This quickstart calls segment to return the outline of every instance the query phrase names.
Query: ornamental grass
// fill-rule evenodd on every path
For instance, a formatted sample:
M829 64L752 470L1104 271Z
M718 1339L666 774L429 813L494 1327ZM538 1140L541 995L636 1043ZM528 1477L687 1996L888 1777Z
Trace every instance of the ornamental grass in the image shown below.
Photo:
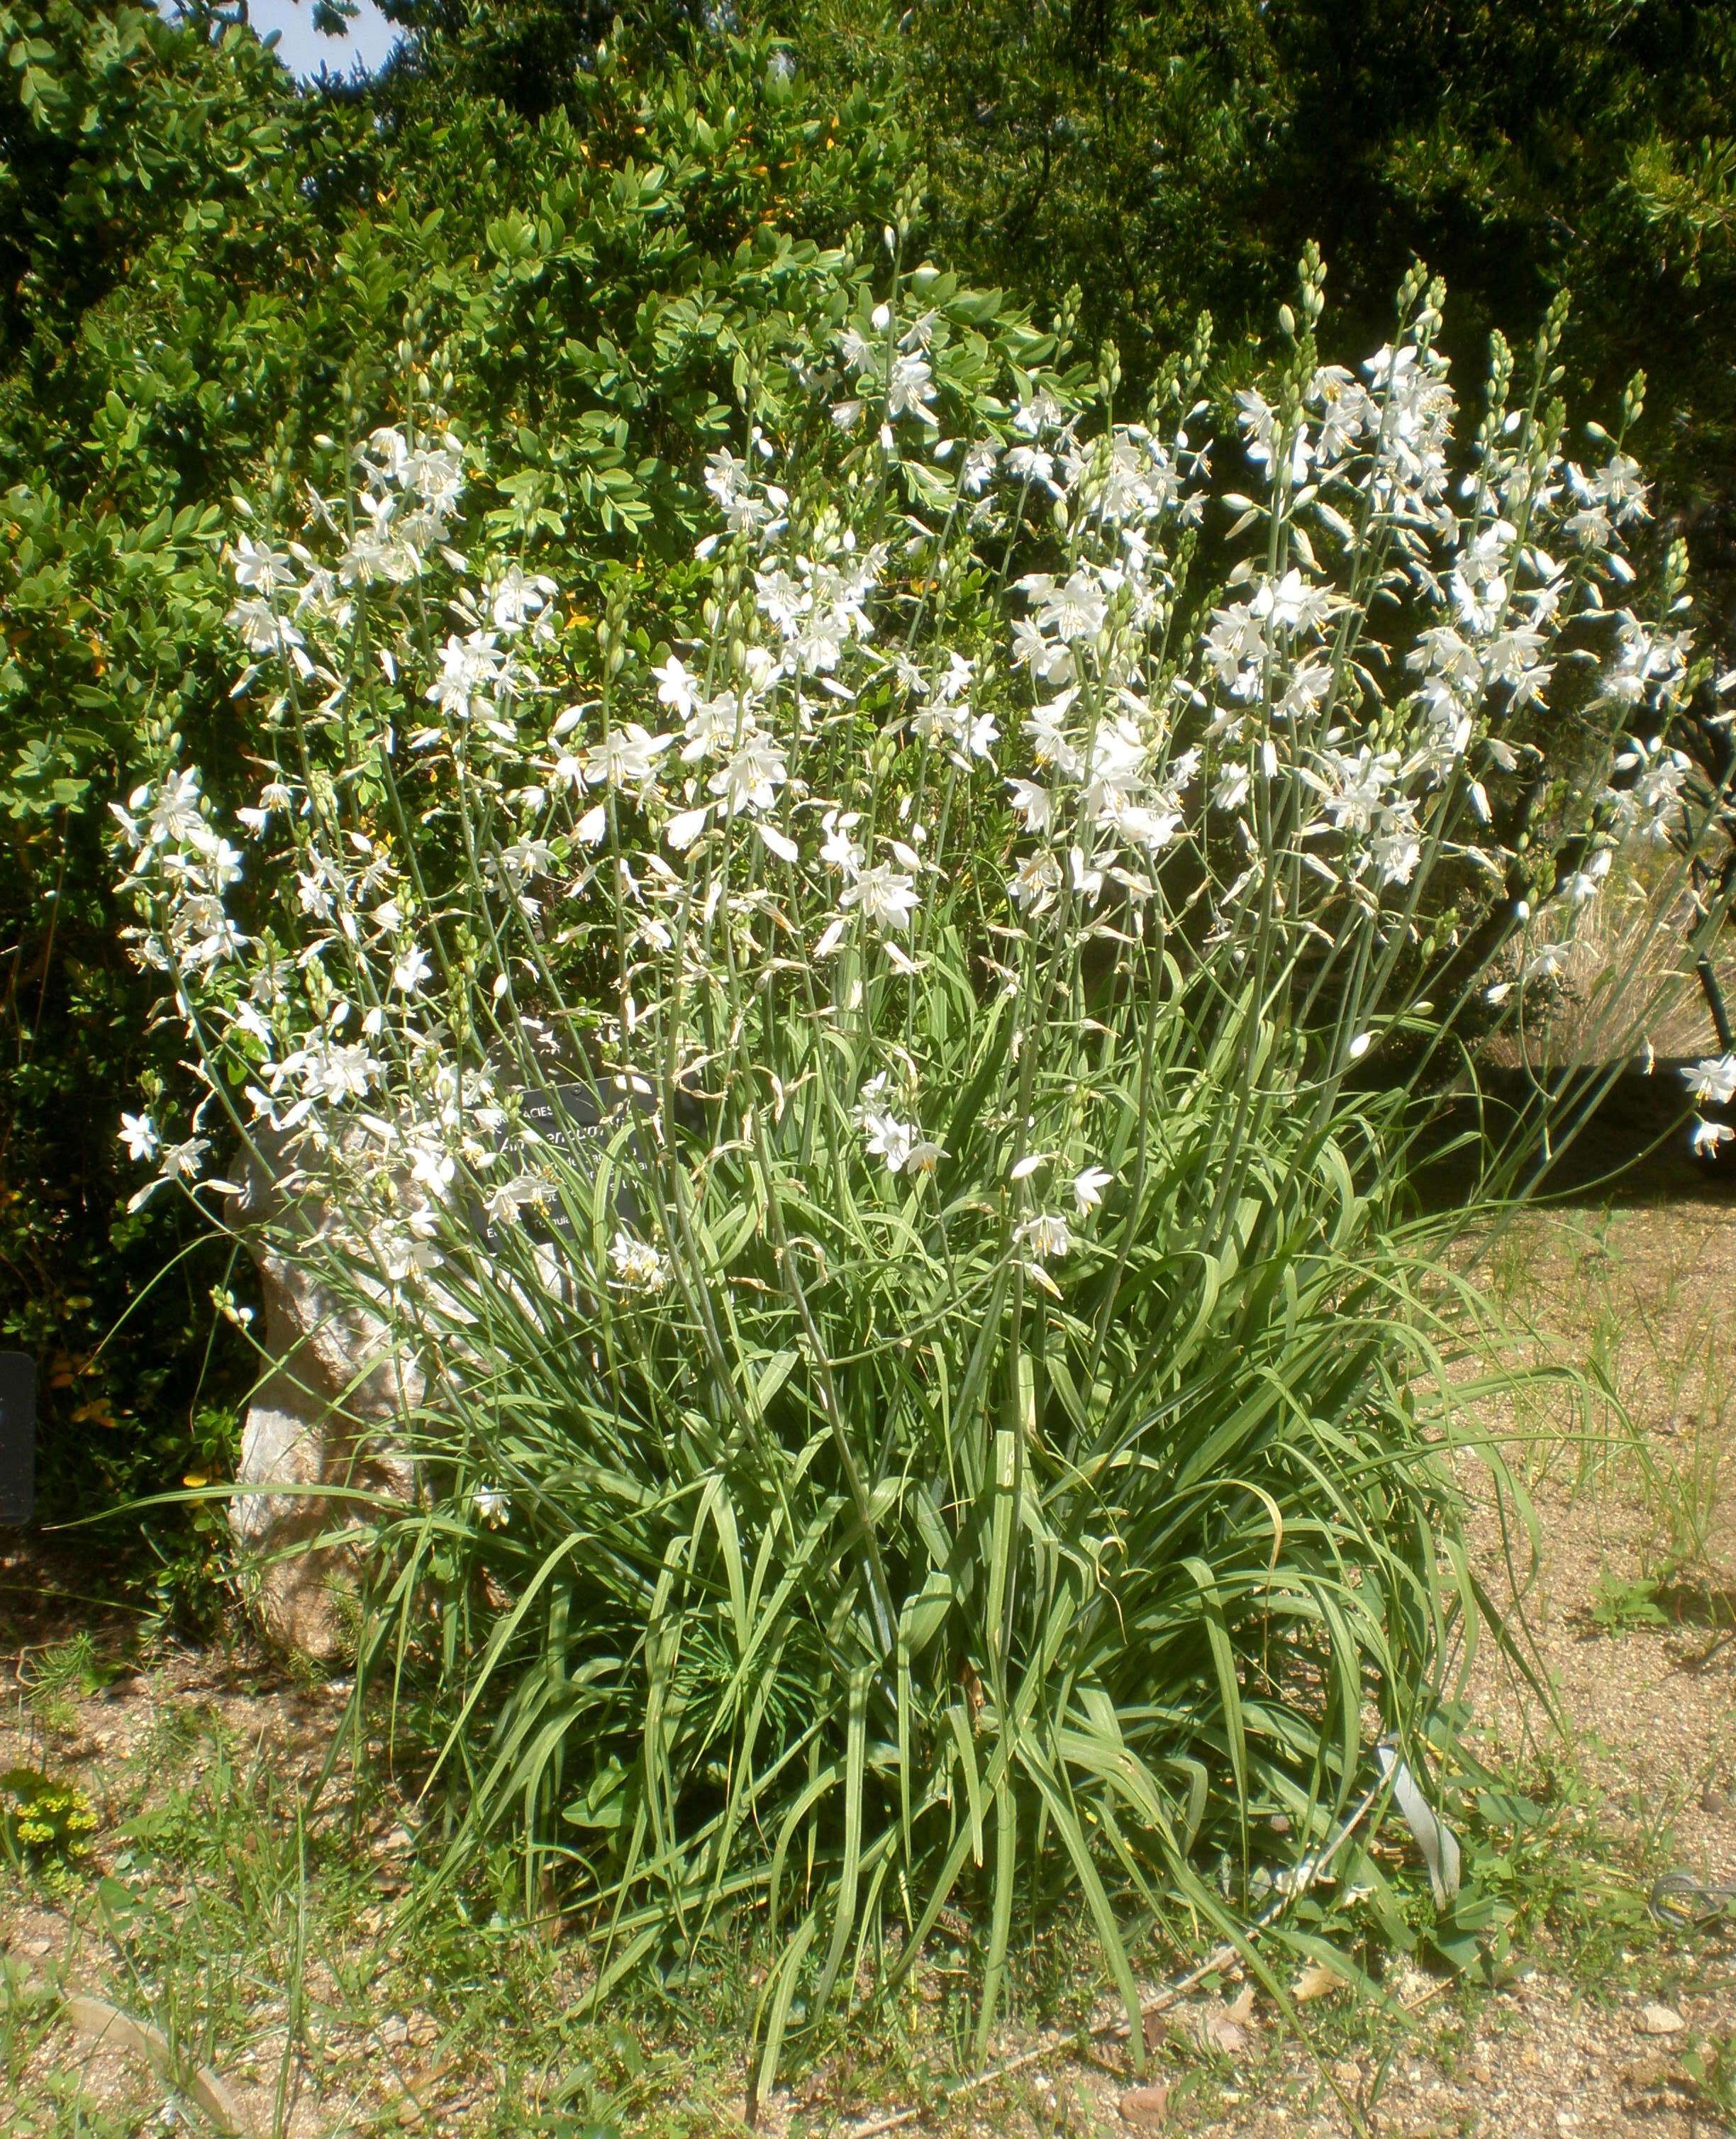
M238 1143L291 1198L273 1245L376 1317L416 1367L393 1432L418 1466L414 1503L365 1506L361 1676L415 1707L452 1816L451 1861L503 1834L521 1854L527 1908L558 1905L589 1942L593 1994L746 1921L768 1960L754 2058L765 2087L792 2041L912 1981L940 1926L966 1946L986 2054L1015 1945L1068 1910L1089 1919L1141 2058L1137 1974L1298 1886L1391 1743L1424 1782L1480 1623L1509 1641L1465 1554L1460 1480L1474 1461L1512 1494L1461 1374L1468 1300L1440 1260L1463 1212L1422 1212L1411 1158L1468 1050L1548 981L1552 946L1631 839L1685 854L1706 808L1667 738L1690 673L1675 556L1651 609L1631 607L1624 544L1647 493L1618 436L1569 458L1552 313L1524 368L1497 341L1483 410L1462 436L1432 283L1406 280L1393 340L1354 372L1318 360L1324 270L1310 253L1267 396L1245 392L1215 443L1203 336L1128 421L1114 354L1066 374L984 355L968 406L946 378L972 327L892 230L823 370L780 380L775 428L747 370L735 445L710 460L709 586L690 634L663 637L654 585L620 571L586 662L530 514L507 538L466 521L467 480L495 448L452 433L408 345L394 418L350 443L332 485L237 528L232 614L263 778L251 806L224 817L165 734L159 774L120 813L139 935L201 1078L176 1128L162 1106L129 1120L136 1156L228 1225L208 1162ZM1379 1901L1384 1875L1360 1846L1337 1875Z

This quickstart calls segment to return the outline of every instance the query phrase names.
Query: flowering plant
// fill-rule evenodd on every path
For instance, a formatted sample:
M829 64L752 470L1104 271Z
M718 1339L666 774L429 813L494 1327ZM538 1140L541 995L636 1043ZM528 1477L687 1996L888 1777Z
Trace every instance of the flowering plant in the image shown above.
M805 379L814 420L712 456L711 585L696 641L655 647L618 576L587 677L563 653L562 590L535 563L463 547L464 443L410 379L406 420L357 444L354 492L234 544L242 695L263 698L262 789L228 828L174 756L120 815L144 957L162 970L206 1087L186 1137L127 1123L158 1183L195 1182L220 1118L330 1214L282 1244L388 1317L428 1390L399 1428L422 1461L423 1503L382 1515L374 1628L438 1678L467 1779L468 1833L516 1820L532 1885L558 1866L598 1925L597 1991L723 1904L753 1901L780 1942L763 2006L762 2080L774 2073L799 1981L809 2012L907 1977L948 1899L982 1894L980 2041L995 2023L1015 1910L1081 1893L1131 2014L1137 1933L1232 1911L1262 1880L1256 1814L1314 1847L1364 1779L1366 1706L1409 1740L1440 1697L1449 1628L1480 1608L1455 1536L1442 1325L1390 1222L1408 1112L1443 1046L1489 1006L1491 959L1529 924L1512 894L1538 756L1515 732L1528 707L1567 707L1587 737L1558 815L1575 908L1624 837L1690 838L1680 771L1661 740L1687 673L1685 636L1622 605L1644 487L1618 437L1589 472L1564 460L1551 316L1524 395L1502 345L1470 449L1458 451L1436 285L1406 281L1397 338L1355 374L1318 360L1324 273L1309 256L1274 399L1243 394L1236 418L1250 489L1214 493L1202 342L1167 370L1143 422L1122 420L1113 351L1095 379L1009 369L966 433L927 355L947 324L903 279L841 328L834 374Z

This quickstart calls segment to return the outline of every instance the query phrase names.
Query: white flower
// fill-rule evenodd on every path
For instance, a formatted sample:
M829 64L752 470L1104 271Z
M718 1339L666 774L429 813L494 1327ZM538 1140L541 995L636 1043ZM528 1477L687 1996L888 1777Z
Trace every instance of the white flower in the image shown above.
M1241 809L1246 802L1250 790L1251 770L1245 763L1234 761L1220 768L1210 796L1212 807L1225 812L1232 812Z
M908 928L909 919L919 903L912 877L895 870L890 864L882 863L865 869L842 892L839 906L846 910L859 905L866 916L877 925L902 932Z
M1013 448L1007 453L1004 464L1008 477L1024 484L1039 483L1057 497L1061 494L1059 487L1054 481L1054 459L1049 450L1038 446L1020 444Z
M135 790L129 799L129 809L138 810L149 805L152 844L197 840L205 829L199 808L199 776L196 769L169 774L154 794L149 786Z
M720 448L708 457L705 480L706 487L727 511L752 481L749 464L727 448Z
M1649 516L1646 499L1650 486L1641 478L1639 465L1630 457L1618 453L1593 477L1596 495L1614 511L1616 519L1621 522Z
M669 1270L667 1260L653 1245L637 1240L623 1228L616 1231L609 1252L616 1281L625 1289L656 1294L661 1291L668 1281Z
M1729 1104L1736 1095L1736 1055L1727 1055L1716 1058L1704 1058L1680 1071L1693 1097L1699 1104Z
M1304 631L1317 631L1330 615L1334 603L1329 589L1305 581L1298 570L1292 569L1274 585L1263 585L1259 602L1279 625Z
M800 619L811 606L812 600L786 569L778 565L772 570L756 572L756 606L786 639L798 632Z
M1067 1255L1072 1244L1068 1222L1061 1214L1039 1214L1024 1221L1015 1231L1015 1240L1029 1246L1033 1254L1041 1258L1056 1259Z
M1073 659L1068 645L1050 641L1029 617L1015 619L1012 626L1015 665L1029 665L1034 679L1060 686L1068 683L1073 674Z
M1256 389L1238 390L1238 422L1249 442L1249 458L1262 463L1269 458L1275 410Z
M978 496L993 476L999 453L997 447L990 440L980 440L970 445L961 471L961 487L968 496Z
M1317 407L1323 406L1318 448L1320 459L1328 465L1344 457L1361 433L1379 429L1379 411L1372 399L1343 367L1331 365L1318 368L1307 390L1306 399Z
M1609 874L1613 858L1611 850L1603 848L1590 857L1585 868L1572 874L1563 883L1559 896L1568 907L1577 907L1587 903L1599 893L1604 879Z
M149 1112L137 1115L122 1113L120 1139L125 1143L130 1158L135 1163L147 1162L154 1157L159 1147L159 1133Z
M852 835L855 825L860 821L860 812L850 811L841 814L834 810L827 811L822 822L826 836L820 849L820 859L829 866L838 869L848 880L853 880L858 874L866 858L863 850Z
M787 779L786 761L781 751L771 739L756 732L748 734L727 761L708 781L708 791L722 800L726 813L732 815L745 809L762 810L772 807L777 787Z
M1421 839L1411 822L1394 815L1371 842L1371 852L1383 885L1408 885L1421 858Z
M1723 1143L1736 1137L1736 1130L1724 1123L1702 1121L1695 1125L1692 1133L1691 1146L1695 1155L1715 1156L1718 1147Z
M1602 551L1609 547L1613 532L1606 507L1600 503L1582 508L1568 516L1562 523L1562 529L1569 539L1582 550Z
M1115 1177L1112 1173L1098 1167L1088 1165L1073 1179L1073 1192L1078 1215L1083 1218L1102 1202L1103 1190Z
M193 1180L201 1170L203 1155L210 1148L209 1138L193 1138L164 1150L159 1172L130 1199L127 1207L130 1215L144 1206L159 1187L176 1179Z
M507 658L496 645L492 632L475 632L464 639L450 634L442 652L442 674L425 688L424 697L448 717L462 722L469 717L474 700L492 692L500 682Z
M677 718L685 721L692 712L697 693L697 679L689 673L678 658L672 655L666 663L650 671L658 682L658 701L674 712Z
M418 494L433 513L444 516L454 510L463 486L462 453L456 439L448 433L446 448L421 446L409 449L399 441L401 450L395 457L400 484Z
M1018 583L1036 606L1036 624L1040 632L1054 630L1061 639L1069 642L1097 636L1107 615L1107 602L1102 588L1088 571L1079 568L1059 588L1048 575L1029 574Z
M202 1168L203 1154L210 1148L209 1139L199 1137L188 1139L164 1150L160 1173L163 1178L195 1178Z
M971 715L967 707L963 712L961 738L969 755L987 760L992 759L992 746L999 738L999 731L992 715L987 713Z
M244 873L243 857L224 839L218 838L211 840L203 851L204 870L211 889L219 894L242 879Z
M1022 910L1033 914L1041 913L1051 903L1062 882L1061 871L1055 856L1047 849L1041 849L1022 860L1010 887L1014 899Z
M912 413L930 423L937 420L924 404L934 399L932 368L923 358L912 355L900 355L893 363L888 393L888 412L893 418Z
M1156 810L1142 807L1131 807L1120 811L1115 827L1124 839L1145 849L1152 857L1172 843L1186 821L1179 807L1167 807ZM1165 797L1166 802L1175 801L1175 797Z
M472 1504L477 1515L492 1529L500 1529L510 1519L510 1502L506 1495L492 1488L478 1488L472 1495Z
M526 575L516 562L510 566L493 590L491 614L496 628L514 634L537 614L558 592L557 584L545 575Z
M1083 756L1068 736L1062 723L1076 693L1069 689L1047 706L1034 706L1025 722L1025 735L1037 765L1054 770L1066 778L1077 779L1083 773Z
M1048 387L1040 385L1022 404L1014 419L1015 429L1027 436L1037 436L1044 430L1058 428L1063 423L1067 414L1062 404Z
M289 556L265 545L255 545L245 533L239 535L232 563L237 585L269 596L276 589L293 583L295 575Z
M1026 830L1041 835L1049 830L1054 820L1054 800L1052 792L1044 786L1027 781L1016 779L1008 781L1007 785L1013 793L1013 808L1024 820Z
M677 852L684 852L702 832L711 813L711 805L673 815L665 825L665 838L668 844Z
M888 1173L894 1176L903 1171L919 1141L919 1132L916 1125L902 1123L891 1114L866 1112L859 1116L868 1154L884 1158Z
M413 945L393 968L392 986L403 994L413 994L418 991L432 969L431 961L421 947Z
M726 690L709 699L695 693L683 727L684 745L681 753L682 762L693 765L714 754L726 752L736 744L739 728L744 739L756 732L752 717L739 707L736 692Z
M673 740L669 735L653 737L638 723L628 723L585 751L582 773L587 786L648 786L654 778L657 761Z
M923 1142L918 1125L902 1122L881 1103L889 1079L883 1070L865 1083L851 1117L864 1136L868 1154L884 1158L889 1174L897 1175L912 1164L928 1171L941 1155L938 1148Z
M408 1153L412 1180L434 1197L443 1200L456 1174L456 1160L453 1155L438 1144L422 1141L412 1146ZM431 1207L424 1204L423 1211L429 1211Z
M484 1211L489 1224L500 1226L513 1226L519 1223L524 1204L534 1199L522 1178L497 1183L484 1200Z
M879 351L855 326L845 328L840 337L839 348L845 362L858 373L876 370L879 361Z
M1068 872L1073 889L1093 903L1100 897L1104 879L1103 871L1093 866L1088 866L1084 849L1077 844L1068 849Z
M764 499L754 494L751 466L726 448L721 448L708 458L705 484L716 499L725 516L726 526L731 532L752 532L772 520L774 506L785 502L782 492L769 488Z

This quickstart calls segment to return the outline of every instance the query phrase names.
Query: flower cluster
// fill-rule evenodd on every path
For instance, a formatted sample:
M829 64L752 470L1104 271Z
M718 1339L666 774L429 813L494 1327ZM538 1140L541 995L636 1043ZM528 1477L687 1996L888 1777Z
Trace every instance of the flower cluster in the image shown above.
M376 430L358 453L348 499L310 493L296 540L238 535L231 625L249 659L236 689L266 693L267 778L226 831L193 770L171 765L117 810L144 961L164 972L207 1078L190 1136L167 1147L149 1117L127 1118L128 1145L162 1183L197 1178L218 1108L345 1179L367 1258L393 1286L425 1278L462 1211L496 1228L551 1227L558 1169L550 1149L516 1134L517 1091L551 1064L663 1093L721 1067L735 1148L751 1148L753 1094L769 1079L775 1120L818 1066L782 1054L775 1013L829 1034L861 1163L883 1181L935 1182L945 1124L923 1121L913 1004L967 905L991 990L1018 997L1015 1064L1060 958L1133 961L1157 941L1237 971L1259 945L1321 943L1390 972L1433 869L1449 860L1492 884L1505 875L1501 793L1531 756L1521 731L1569 663L1591 665L1620 743L1559 904L1594 898L1618 842L1676 836L1687 765L1666 739L1689 643L1610 598L1630 580L1621 531L1646 512L1644 483L1621 447L1587 473L1528 409L1509 409L1500 365L1474 453L1460 455L1435 296L1416 285L1403 335L1355 371L1308 360L1276 396L1243 392L1237 419L1255 492L1215 500L1257 542L1199 612L1184 599L1190 560L1214 501L1205 409L1185 379L1138 423L1104 421L1041 374L1023 378L985 436L951 438L932 357L938 316L879 308L840 330L838 362L852 386L827 428L848 479L803 467L760 425L706 463L720 525L697 548L712 578L697 634L645 655L628 633L626 581L609 583L589 673L565 651L561 586L525 557L476 556L457 546L474 449L440 426ZM1073 1178L1074 1218L1033 1208L1024 1163L1000 1179L1004 1252L1049 1280L1111 1185L1078 1109L1024 1124ZM590 1282L647 1302L666 1293L676 1249L622 1228ZM1014 614L946 606L992 542L1025 554ZM1379 1031L1379 1006L1328 994L1353 1060ZM575 976L603 970L604 1000L574 1001ZM878 502L896 473L908 508L889 516Z

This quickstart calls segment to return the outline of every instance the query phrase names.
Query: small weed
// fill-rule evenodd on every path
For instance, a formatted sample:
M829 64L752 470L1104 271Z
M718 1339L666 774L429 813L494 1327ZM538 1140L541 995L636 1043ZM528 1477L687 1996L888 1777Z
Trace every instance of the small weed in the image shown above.
M100 1691L125 1667L121 1664L99 1657L90 1632L82 1630L70 1639L42 1650L22 1674L31 1708L44 1728L59 1735L71 1735L77 1727L76 1702Z
M1670 1566L1704 1568L1716 1564L1713 1528L1723 1496L1723 1474L1727 1442L1722 1418L1717 1432L1708 1432L1704 1422L1695 1418L1685 1448L1658 1466L1654 1484L1655 1516L1664 1530L1665 1555ZM1714 1371L1709 1364L1706 1378L1710 1385Z
M1709 2107L1725 2117L1736 2112L1736 2034L1723 2037L1713 2036L1690 2048L1681 2057L1681 2068Z
M1641 1628L1661 1626L1668 1623L1667 1616L1658 1600L1660 1584L1654 1577L1624 1578L1606 1568L1601 1571L1588 1614L1595 1625L1605 1632L1617 1636Z

